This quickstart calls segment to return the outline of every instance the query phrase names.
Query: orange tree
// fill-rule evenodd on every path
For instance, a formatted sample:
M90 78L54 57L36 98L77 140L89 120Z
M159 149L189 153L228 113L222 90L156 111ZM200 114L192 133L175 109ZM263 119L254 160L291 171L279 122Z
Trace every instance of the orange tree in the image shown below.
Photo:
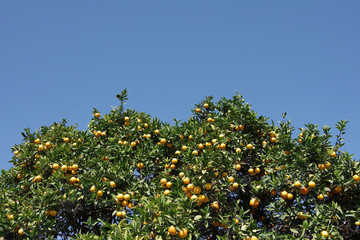
M346 121L340 121L336 126L338 132L332 145L330 127L323 127L321 131L311 123L302 128L298 136L293 136L294 129L285 117L279 124L270 123L267 118L257 115L238 93L231 99L224 98L216 103L209 97L195 105L192 116L185 122L176 121L173 126L146 115L123 107L128 95L125 89L118 97L122 104L103 116L95 109L87 131L79 131L73 126L67 126L65 121L42 127L35 132L25 129L23 142L13 147L12 168L7 171L2 170L0 182L0 236L6 239L229 239L359 239L360 212L359 165L348 153L341 151Z

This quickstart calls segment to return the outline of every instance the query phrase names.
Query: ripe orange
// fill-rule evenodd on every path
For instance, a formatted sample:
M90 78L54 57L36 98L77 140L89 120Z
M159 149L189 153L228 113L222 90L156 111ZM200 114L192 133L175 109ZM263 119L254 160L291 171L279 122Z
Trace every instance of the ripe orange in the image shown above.
M320 201L324 199L324 195L322 194L318 194L317 197L318 201L319 199Z
M335 157L336 156L336 152L334 151L333 151L329 154L330 156L331 157Z
M287 199L287 195L288 195L287 191L283 191L280 193L280 197L284 199Z
M55 217L57 215L57 211L55 210L50 210L49 213L50 216Z
M39 138L38 138L34 140L34 143L39 144L41 142Z
M274 196L277 194L277 191L274 189L273 188L270 192L271 195Z
M97 193L98 198L99 197L103 196L104 193L103 190L98 190Z
M141 170L142 169L144 168L144 164L140 162L141 163L137 163L137 168Z
M116 197L119 202L123 200L124 199L124 195L120 193L116 196Z
M185 184L189 184L190 182L190 178L189 177L185 177L184 179L183 177L183 183Z
M255 236L252 236L250 240L257 240L259 239Z
M42 176L41 175L37 175L33 180L34 182L38 182L42 181Z
M177 230L176 230L175 226L172 225L168 228L168 232L171 236L175 236L177 234Z
M244 128L244 125L240 124L238 127L241 132Z
M209 105L210 104L206 103L202 106L207 109L209 106Z
M356 174L354 176L353 174L353 179L355 182L359 182L360 180L360 176Z
M170 190L168 189L167 188L164 192L164 195L169 195L170 194Z
M71 177L70 180L71 185L72 184L76 183L77 180L76 177Z
M72 170L77 171L79 167L77 164L73 164L72 166Z
M210 183L206 183L205 186L206 191L207 190L211 190L212 186Z
M299 212L298 214L298 218L301 219L307 219L307 217L303 215L305 214L303 212Z
M331 163L327 161L326 163L325 161L325 168L329 168L331 165Z
M130 194L125 194L124 196L124 200L129 201L131 197Z
M235 167L235 168L238 172L241 168L241 164L236 164Z
M184 145L183 144L182 149L183 151L187 151L188 147Z
M253 149L253 145L251 144L247 144L246 148L247 146L247 149L252 150Z
M314 188L316 185L317 184L313 181L310 181L308 184L308 185L310 188Z
M300 188L301 186L301 182L299 181L295 181L294 185L296 188Z
M356 221L355 224L356 226L360 226L360 221Z
M179 232L179 237L182 238L186 238L188 234L188 230L186 228L182 228Z
M91 192L95 192L96 188L96 186L94 184L90 189Z
M154 133L157 135L161 132L157 129L153 131L155 132Z
M22 236L23 234L24 236L24 231L21 227L18 231L18 234Z
M228 178L228 182L232 183L234 180L235 179L231 176L229 177Z
M59 165L56 163L55 162L52 166L53 169L55 170L59 169Z
M197 185L194 189L194 193L196 194L200 194L201 192L201 188L198 186Z
M290 200L292 200L294 196L293 195L292 193L288 193L287 195L287 199Z
M40 144L38 147L38 149L39 151L43 151L45 149L44 145Z
M102 115L98 112L93 115L97 118L100 118L101 116Z
M187 186L187 189L190 191L194 190L194 185L191 183L190 182Z
M167 182L166 185L167 188L171 188L172 184L172 182Z
M321 233L322 236L327 238L329 235L330 234L326 231L324 229Z
M200 108L196 108L195 111L196 112L198 113L202 111L201 110Z
M111 188L115 188L116 187L116 183L114 181L110 181L110 184Z
M342 187L338 186L337 185L334 189L335 194L340 194L342 190Z
M308 188L304 186L300 188L300 193L304 195L308 194L309 192L309 188Z
M256 208L259 206L260 202L257 198L252 198L249 203L251 207Z

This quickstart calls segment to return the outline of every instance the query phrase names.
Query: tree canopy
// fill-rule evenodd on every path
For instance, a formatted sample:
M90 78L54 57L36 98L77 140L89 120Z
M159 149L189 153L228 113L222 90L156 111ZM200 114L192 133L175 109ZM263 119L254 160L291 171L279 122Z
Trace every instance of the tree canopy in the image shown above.
M284 114L283 119L277 124L251 110L251 106L237 92L231 99L223 98L216 103L211 96L194 105L193 113L187 121L177 121L171 125L142 112L123 108L128 95L126 90L117 96L121 105L102 115L96 108L87 130L81 131L63 121L39 128L35 132L25 129L22 143L13 147L12 167L8 171L2 170L0 178L0 236L6 239L215 239L360 239L360 215L359 162L354 160L350 154L341 150L347 121L340 121L336 124L337 134L332 136L330 126L319 129L317 125L307 124L301 129L299 135L294 135L295 129Z

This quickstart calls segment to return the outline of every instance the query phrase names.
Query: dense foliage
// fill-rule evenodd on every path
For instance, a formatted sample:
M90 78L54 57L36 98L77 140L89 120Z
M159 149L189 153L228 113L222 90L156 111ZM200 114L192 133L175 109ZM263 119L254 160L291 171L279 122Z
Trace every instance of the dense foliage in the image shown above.
M285 116L279 124L270 123L267 118L257 115L238 93L231 99L222 99L215 104L210 96L197 105L187 122L176 121L173 126L152 118L146 114L123 108L128 95L125 89L118 97L122 104L103 116L95 109L87 131L79 131L73 126L67 126L65 121L42 127L36 132L25 129L23 142L13 147L12 168L7 171L2 170L0 182L0 235L6 239L222 239L360 239L359 225L360 213L359 164L346 152L341 151L346 121L340 121L336 126L339 133L332 137L329 127L323 127L321 132L313 123L301 128L299 136L293 136L294 129Z

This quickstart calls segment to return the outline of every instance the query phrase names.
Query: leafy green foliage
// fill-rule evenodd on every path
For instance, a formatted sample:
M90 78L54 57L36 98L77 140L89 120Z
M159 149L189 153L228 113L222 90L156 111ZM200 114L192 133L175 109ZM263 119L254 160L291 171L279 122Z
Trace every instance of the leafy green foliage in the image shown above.
M301 131L300 136L293 136L294 129L284 114L283 119L278 125L270 124L268 118L257 115L238 93L231 99L223 98L215 104L210 96L196 105L192 115L187 122L176 121L173 126L131 109L123 109L128 98L126 89L117 97L122 104L103 116L95 109L87 131L79 131L73 126L67 126L65 121L42 127L35 132L25 129L22 143L13 147L13 167L7 171L2 171L0 182L0 235L6 239L175 239L289 239L326 239L326 234L335 239L356 239L360 237L359 228L355 223L360 217L360 198L359 181L356 177L359 173L359 162L352 160L352 156L341 150L347 121L341 121L336 125L337 131L335 146L331 144L330 128L326 126L320 131L316 125L308 124ZM168 228L174 225L175 233Z

